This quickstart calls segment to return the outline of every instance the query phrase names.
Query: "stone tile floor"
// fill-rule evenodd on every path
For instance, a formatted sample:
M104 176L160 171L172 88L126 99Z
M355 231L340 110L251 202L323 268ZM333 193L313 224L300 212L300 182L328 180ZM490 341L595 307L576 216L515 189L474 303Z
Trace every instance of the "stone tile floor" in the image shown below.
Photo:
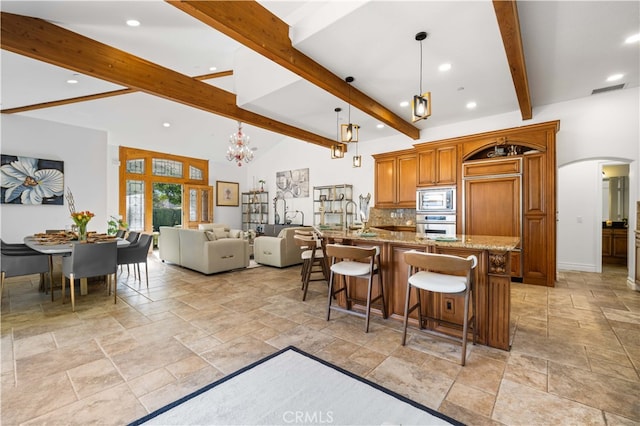
M62 306L58 289L55 302L38 290L38 276L9 279L1 305L1 424L125 424L287 345L296 346L468 424L543 425L628 425L640 423L640 294L626 288L626 269L608 268L602 273L561 272L555 289L521 284L512 285L512 321L513 345L510 352L470 344L466 367L458 366L460 346L412 331L407 346L401 346L400 323L375 317L369 334L363 333L363 319L334 313L330 322L325 321L326 287L323 282L311 283L306 303L301 301L298 266L281 269L266 266L208 276L160 262L154 253L149 260L149 289L124 272L118 276L118 304L107 296L101 283L90 284L89 295L77 297L75 314L68 303Z

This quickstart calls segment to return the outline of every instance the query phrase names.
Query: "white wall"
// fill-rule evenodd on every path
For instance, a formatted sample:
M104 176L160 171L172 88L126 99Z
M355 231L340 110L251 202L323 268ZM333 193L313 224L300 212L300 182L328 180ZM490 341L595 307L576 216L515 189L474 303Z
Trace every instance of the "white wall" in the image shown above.
M225 160L210 157L220 154L205 141L190 140L185 143L164 142L156 147L153 141L128 140L124 135L109 135L108 150L105 145L106 135L100 132L15 116L2 116L2 152L65 160L66 185L70 185L80 208L91 208L102 215L93 221L106 228L107 215L117 213L117 144L210 159L210 183L214 185L216 180L240 182L240 191L252 190L254 180L265 179L271 197L275 196L275 172L292 169L310 168L310 187L346 183L354 185L354 198L361 194L373 193L373 161L371 154L410 148L413 144L560 119L560 130L557 135L558 197L558 268L577 268L589 270L598 268L597 251L599 234L592 224L598 222L600 208L588 203L601 188L599 171L592 161L615 160L630 163L630 204L629 221L630 229L635 229L636 208L639 192L638 162L640 146L640 88L633 88L535 108L533 120L522 121L519 111L440 127L428 127L422 131L420 140L413 141L404 136L359 142L359 152L363 157L363 168L351 168L353 149L342 160L331 160L327 149L285 138L268 150L258 151L254 162L239 167ZM20 239L27 233L68 223L66 207L47 207L52 219L42 217L43 206L2 206L2 237L8 240ZM214 207L215 221L239 228L241 221L240 207ZM313 223L312 202L311 197L287 200L289 209L305 211L305 224ZM577 249L569 241L589 241L593 251ZM633 276L635 259L630 237L629 275ZM586 198L573 202L566 201L586 192ZM76 165L74 160L82 152L83 161ZM577 216L582 216L584 222L578 227ZM270 204L270 219L273 223L273 210Z
M70 188L74 197L76 210L91 210L95 215L88 228L100 232L106 231L109 214L115 214L107 210L107 178L105 164L107 153L107 132L76 127L14 115L2 114L1 119L1 153L5 154L64 161L64 186ZM45 205L18 205L0 204L0 217L1 233L3 240L10 242L21 242L25 236L49 229L64 229L72 224L66 199L63 206Z

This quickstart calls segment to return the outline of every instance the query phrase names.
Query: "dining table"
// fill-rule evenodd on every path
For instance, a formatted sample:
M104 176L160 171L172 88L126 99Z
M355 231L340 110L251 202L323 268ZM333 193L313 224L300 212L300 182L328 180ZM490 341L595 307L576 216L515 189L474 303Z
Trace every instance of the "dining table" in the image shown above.
M126 239L104 234L89 233L87 241L79 241L76 234L72 232L62 231L57 233L39 233L24 237L24 243L30 248L39 252L50 256L50 268L53 273L53 256L60 256L62 257L71 255L74 244L95 243L113 241L117 241L117 247L121 248L131 245ZM80 279L80 295L88 295L87 278ZM63 274L62 280L66 279Z

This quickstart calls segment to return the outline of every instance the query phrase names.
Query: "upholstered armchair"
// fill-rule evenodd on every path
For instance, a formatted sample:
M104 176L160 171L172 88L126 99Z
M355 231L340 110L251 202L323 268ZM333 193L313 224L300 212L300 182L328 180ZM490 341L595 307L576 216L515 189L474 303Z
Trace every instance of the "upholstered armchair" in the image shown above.
M304 250L296 244L294 237L295 231L300 229L311 230L311 227L289 227L281 230L277 237L269 236L260 236L254 239L254 258L255 262L260 264L278 267L285 267L302 263L301 253Z

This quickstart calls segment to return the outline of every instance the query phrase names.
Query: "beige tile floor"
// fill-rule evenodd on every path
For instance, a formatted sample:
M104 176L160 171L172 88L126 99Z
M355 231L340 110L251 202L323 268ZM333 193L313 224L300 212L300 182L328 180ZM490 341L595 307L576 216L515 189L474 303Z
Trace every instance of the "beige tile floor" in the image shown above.
M119 277L118 302L115 306L100 283L90 284L90 294L77 298L75 314L68 303L62 306L58 290L55 302L38 290L38 276L9 279L1 305L1 424L125 424L289 344L298 347L469 424L542 425L628 425L640 423L640 293L629 290L625 285L626 270L608 269L603 274L562 272L554 289L514 283L512 294L512 317L513 345L510 352L470 345L466 367L458 366L460 346L413 332L406 347L401 346L400 323L374 318L370 334L364 334L362 318L333 314L330 322L325 321L326 287L322 282L312 283L306 303L301 301L298 266L280 270L266 266L209 276L162 263L150 255L149 290L124 272Z

